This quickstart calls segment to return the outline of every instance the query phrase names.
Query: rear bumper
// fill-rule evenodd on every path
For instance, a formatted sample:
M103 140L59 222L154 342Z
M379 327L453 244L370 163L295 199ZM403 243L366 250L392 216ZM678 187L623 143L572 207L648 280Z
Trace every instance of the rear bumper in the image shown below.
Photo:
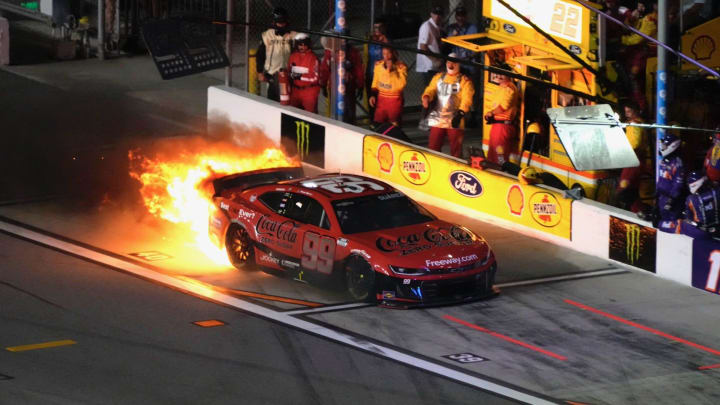
M377 290L376 294L378 303L382 306L394 308L406 308L435 306L470 302L498 295L499 291L494 285L494 281L497 267L495 261L487 270L470 275L439 280L418 280L397 278L389 276L377 274Z

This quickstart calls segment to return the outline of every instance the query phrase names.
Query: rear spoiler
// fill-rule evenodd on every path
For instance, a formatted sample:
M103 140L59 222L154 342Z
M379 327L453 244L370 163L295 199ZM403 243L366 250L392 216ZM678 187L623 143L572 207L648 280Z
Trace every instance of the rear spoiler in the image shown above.
M223 191L236 188L241 190L263 184L268 184L288 180L306 177L302 167L296 167L292 168L282 168L264 169L248 172L238 173L226 176L213 180L214 194L216 196L220 195Z

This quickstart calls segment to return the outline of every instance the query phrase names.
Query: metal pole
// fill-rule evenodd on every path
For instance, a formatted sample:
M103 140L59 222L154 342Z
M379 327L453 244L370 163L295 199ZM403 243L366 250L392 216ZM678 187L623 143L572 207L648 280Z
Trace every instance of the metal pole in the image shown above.
M310 30L311 28L312 8L312 2L313 1L309 0L307 2L307 29Z
M229 65L225 69L225 85L230 87L232 84L232 68L233 64L232 47L232 41L233 25L229 23L226 27L226 53L229 61ZM226 17L228 21L234 21L234 0L227 0L227 4Z
M373 35L374 26L375 18L375 0L369 0L370 2L370 27L369 31L371 36Z
M98 0L98 38L97 36L98 44L98 50L97 55L100 60L105 60L105 40L104 36L105 30L105 21L104 16L105 10L104 8L105 4L105 0Z
M250 64L249 47L249 39L250 27L249 23L250 9L250 0L245 0L245 20L246 24L245 29L245 74L245 91L249 91Z
M344 52L337 51L337 53L333 53L334 60L338 63L334 70L334 74L337 78L333 92L336 96L335 101L335 118L342 121L345 114L346 107L354 108L354 100L346 100L345 90L348 85L345 80L347 76L344 71L344 60L350 57L348 48L339 44ZM335 33L346 34L346 21L345 17L346 5L346 1L342 0L335 0ZM342 61L339 56L342 54L343 58Z
M656 123L662 125L666 124L667 68L667 61L666 57L667 53L663 47L657 47L657 60L656 83L657 90L656 101ZM659 0L658 5L658 39L662 44L667 42L667 0ZM664 128L657 128L656 133L656 150L660 149L660 141L665 134ZM656 158L655 171L657 181L659 174L659 167L660 159Z

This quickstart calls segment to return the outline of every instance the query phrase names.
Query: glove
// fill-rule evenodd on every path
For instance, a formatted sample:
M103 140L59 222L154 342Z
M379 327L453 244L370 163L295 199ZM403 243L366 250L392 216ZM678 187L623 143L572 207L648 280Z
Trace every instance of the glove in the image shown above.
M452 128L459 128L460 125L465 113L463 110L457 110L454 115L452 119L451 124Z

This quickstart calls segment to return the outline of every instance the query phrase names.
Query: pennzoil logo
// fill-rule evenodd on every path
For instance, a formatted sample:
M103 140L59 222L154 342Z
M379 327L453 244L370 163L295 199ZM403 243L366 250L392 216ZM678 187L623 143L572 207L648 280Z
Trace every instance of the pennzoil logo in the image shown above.
M626 259L628 263L632 265L639 261L640 256L641 240L641 229L639 225L632 223L625 223L626 235Z
M377 158L380 170L386 173L391 173L392 168L394 164L394 153L391 144L385 142L378 146L377 154Z
M412 150L408 150L401 153L399 159L399 169L405 179L411 183L417 185L425 184L430 179L430 166L428 161L424 154L418 151Z
M537 192L530 197L529 202L529 206L532 217L537 223L545 227L554 227L561 221L562 215L561 209L557 198L552 194L545 192Z
M310 124L306 122L302 121L295 121L296 129L297 147L300 158L303 159L309 154L310 136Z

